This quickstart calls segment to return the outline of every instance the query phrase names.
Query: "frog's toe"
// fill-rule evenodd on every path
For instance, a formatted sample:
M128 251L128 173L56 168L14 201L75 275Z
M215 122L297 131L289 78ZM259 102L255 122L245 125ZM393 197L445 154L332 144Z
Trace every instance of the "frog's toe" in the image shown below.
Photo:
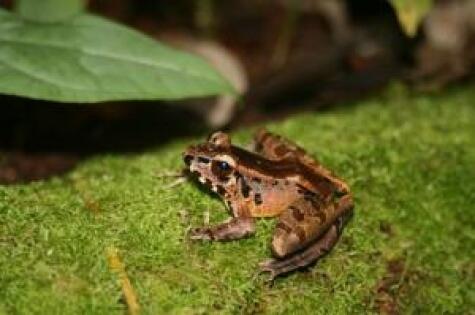
M191 230L190 231L188 235L191 240L213 240L213 235L211 229L207 228L195 228Z
M277 277L299 268L302 266L296 264L292 257L287 259L270 259L259 264L261 272L270 272L270 277L269 281L273 281Z
M272 266L272 265L275 261L275 259L268 259L259 263L259 266L262 271L268 271L268 268Z
M265 272L270 274L269 275L268 281L271 282L280 274L278 268L275 268L276 259L269 259L260 263L259 264L260 271L261 273Z

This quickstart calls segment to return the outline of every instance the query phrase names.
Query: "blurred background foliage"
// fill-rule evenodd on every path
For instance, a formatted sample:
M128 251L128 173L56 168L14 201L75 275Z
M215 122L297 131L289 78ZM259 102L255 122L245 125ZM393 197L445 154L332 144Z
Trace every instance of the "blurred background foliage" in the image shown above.
M218 128L233 128L271 119L279 119L300 111L325 109L378 92L393 80L403 81L411 89L421 91L438 91L451 84L467 81L473 72L474 61L475 5L470 0L367 0L363 1L339 0L218 1L214 0L146 1L116 0L46 0L2 0L0 4L0 91L4 112L0 118L0 151L3 157L0 163L0 181L7 182L40 178L68 169L83 157L106 151L135 151L163 143L177 136L202 134Z
M213 69L200 59L171 49L134 31L83 12L85 4L82 0L49 0L40 2L32 0L20 0L15 3L15 9L13 14L0 10L0 30L3 30L0 42L1 71L4 78L9 79L0 81L0 92L16 95L52 101L81 103L117 100L144 99L172 99L203 96L226 92L231 93L232 89Z
M431 8L433 4L433 0L419 0L415 1L407 0L390 0L395 10L402 27L408 36L415 36L417 32L419 26L424 18Z

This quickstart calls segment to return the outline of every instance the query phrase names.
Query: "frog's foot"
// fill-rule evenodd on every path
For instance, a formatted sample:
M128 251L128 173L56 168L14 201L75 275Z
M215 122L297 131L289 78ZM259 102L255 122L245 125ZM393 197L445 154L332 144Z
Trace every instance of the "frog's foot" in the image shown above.
M278 276L277 269L276 271L274 267L273 269L273 264L274 264L278 261L275 259L267 259L267 260L260 262L259 265L260 272L268 272L270 275L268 279L269 282L271 282L275 279L274 278Z
M200 227L198 228L194 228L189 231L188 236L191 240L213 240L213 234L211 228L204 227Z
M190 239L195 240L211 240L223 241L240 239L252 235L255 231L255 224L253 218L234 217L229 220L223 223L219 224L215 226L196 228L191 230L189 234Z
M339 237L339 228L338 224L334 224L322 237L305 249L290 256L279 259L270 259L259 264L261 271L270 273L270 282L276 277L294 270L306 267L315 262L329 252L336 243Z

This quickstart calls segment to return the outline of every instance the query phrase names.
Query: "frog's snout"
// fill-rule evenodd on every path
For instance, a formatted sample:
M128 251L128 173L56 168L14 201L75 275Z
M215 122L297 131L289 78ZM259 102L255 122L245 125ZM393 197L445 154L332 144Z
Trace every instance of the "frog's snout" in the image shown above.
M184 151L182 155L184 163L188 166L190 166L195 158L195 146L191 145Z

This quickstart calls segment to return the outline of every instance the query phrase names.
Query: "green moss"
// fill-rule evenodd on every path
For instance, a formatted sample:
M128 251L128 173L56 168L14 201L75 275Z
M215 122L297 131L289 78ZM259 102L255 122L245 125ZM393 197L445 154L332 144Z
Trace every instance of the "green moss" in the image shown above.
M0 187L0 313L70 314L75 313L102 314L123 313L125 308L118 276L108 268L106 250L110 247L117 247L145 314L270 313L363 313L394 304L404 313L460 314L475 309L475 115L475 90L468 88L431 96L411 95L394 87L378 97L325 113L307 113L280 123L268 125L270 129L295 140L350 183L356 199L355 216L347 227L340 242L330 254L307 272L298 272L277 280L271 288L257 272L257 263L270 255L268 245L274 222L270 220L259 220L257 237L237 242L214 244L190 243L184 239L188 227L202 224L205 212L209 211L212 223L227 217L221 203L189 183L169 188L172 178L156 178L157 174L179 170L182 165L180 153L191 140L183 140L139 155L106 155L86 161L66 177L25 185ZM237 143L249 139L252 129L234 134Z

